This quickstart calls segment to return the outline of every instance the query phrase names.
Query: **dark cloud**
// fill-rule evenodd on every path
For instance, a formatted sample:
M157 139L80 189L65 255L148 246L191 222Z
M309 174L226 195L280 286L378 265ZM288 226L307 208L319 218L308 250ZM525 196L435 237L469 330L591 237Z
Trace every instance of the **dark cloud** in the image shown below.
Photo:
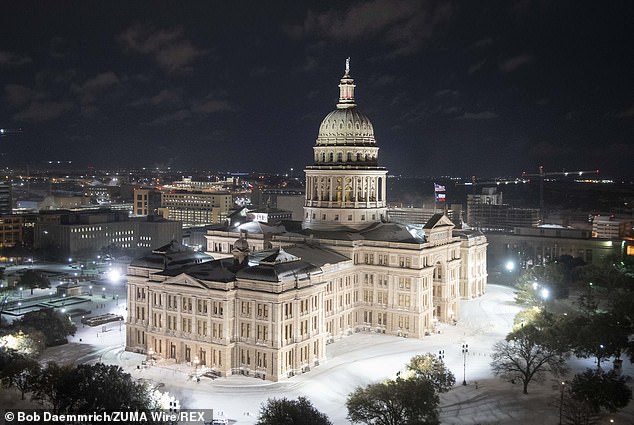
M193 112L204 114L212 114L218 112L229 111L233 111L237 108L228 101L217 99L207 99L201 103L194 106L192 109Z
M20 121L30 122L34 123L53 120L74 109L74 104L70 102L36 101L32 101L27 108L13 115L13 119Z
M31 57L6 51L0 51L0 68L4 68L19 67L28 64L32 63Z
M265 66L256 66L250 70L249 75L251 77L257 78L260 77L265 77L270 75L274 73L275 72L272 68Z
M474 112L465 112L462 116L456 117L456 119L463 120L485 120L498 118L499 116L498 114L492 111L486 111L478 112L472 113Z
M455 97L460 95L458 94L460 94L458 90L448 89L443 89L436 91L433 96L440 97Z
M397 56L413 54L418 51L433 34L437 26L450 18L453 11L452 3L448 1L373 0L364 2L357 2L345 10L334 9L323 12L316 12L309 10L303 24L286 27L287 33L294 38L301 38L307 36L318 36L340 41L350 41L365 40L377 37L392 47L391 55Z
M520 67L527 64L532 63L536 58L532 55L526 54L522 54L517 56L512 57L500 62L499 67L501 71L506 72L510 72L514 71Z
M396 77L393 75L387 74L386 74L378 76L376 75L370 77L369 84L375 87L387 86L392 84L396 81Z
M176 122L182 122L187 120L192 116L191 112L187 109L181 109L176 111L164 114L149 122L143 123L142 125L150 127L154 127L167 125L172 124Z
M208 52L204 49L194 46L190 40L186 39L182 28L176 28L169 30L157 30L147 27L139 25L135 25L125 30L118 36L118 40L126 51L132 51L151 56L161 67L169 72L182 71L190 69L190 65L198 58L205 55Z
M634 117L634 105L631 106L631 107L623 111L619 112L615 114L616 117L625 118L630 118Z
M534 144L529 153L530 157L539 160L550 158L556 158L568 156L574 154L574 150L570 148L560 144L555 144L548 142L543 141Z
M468 69L468 74L472 74L481 69L487 61L488 60L484 59L483 60L476 62L470 65Z
M49 52L50 56L57 59L61 59L65 58L70 55L71 50L69 44L65 38L61 37L54 37L50 40L49 47Z
M31 89L21 85L15 84L7 84L5 87L5 93L4 100L10 105L15 108L19 108L27 104L36 97L36 92Z
M150 99L153 105L165 105L180 104L182 101L182 89L164 89Z
M99 94L119 84L120 80L114 72L109 71L107 72L101 73L92 78L89 79L79 86L75 86L74 90L78 95L82 104L88 104L94 102Z
M473 47L480 48L486 47L491 45L493 43L493 39L490 37L486 37L476 41L473 45Z

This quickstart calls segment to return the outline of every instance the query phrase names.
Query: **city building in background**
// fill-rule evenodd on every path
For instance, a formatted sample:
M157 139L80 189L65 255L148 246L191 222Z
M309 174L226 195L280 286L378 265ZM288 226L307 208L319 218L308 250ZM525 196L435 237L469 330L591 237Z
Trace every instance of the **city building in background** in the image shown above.
M634 218L630 217L626 218L613 215L604 216L602 215L593 216L592 225L592 237L608 239L622 239L628 236L633 236L634 224Z
M182 227L179 221L166 220L160 217L150 216L143 218L130 218L126 211L101 210L102 211L64 212L58 212L56 221L36 222L34 232L34 248L38 249L61 258L68 257L85 257L98 254L105 249L113 249L129 255L138 255L144 252L149 252L152 248L166 244L173 240L182 240Z
M6 182L0 182L0 215L11 214L13 209L13 204L12 187L10 183Z
M177 190L161 193L161 205L159 212L162 216L170 220L182 221L184 227L192 227L210 224L215 224L220 223L225 220L229 212L233 207L233 196L228 192L210 192Z
M161 193L159 190L152 188L134 188L133 215L140 216L157 215L160 207L161 207Z
M472 227L487 232L502 232L511 231L516 227L524 227L537 226L540 222L540 214L539 209L517 208L503 203L503 194L494 187L483 187L481 194L467 194L467 224Z

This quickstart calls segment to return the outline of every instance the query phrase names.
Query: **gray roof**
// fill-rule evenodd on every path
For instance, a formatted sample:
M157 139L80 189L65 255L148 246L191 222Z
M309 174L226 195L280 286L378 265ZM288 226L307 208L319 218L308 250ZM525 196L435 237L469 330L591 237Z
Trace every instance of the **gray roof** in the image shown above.
M441 220L444 215L443 213L435 213L427 222L423 227L425 229L432 229Z
M294 277L298 279L308 278L310 274L321 272L321 268L327 264L335 264L344 261L349 261L350 258L328 249L315 244L299 244L292 246L273 250L261 251L255 255L250 256L250 263L252 266L239 270L237 276L241 278L278 282L287 277Z
M168 244L153 250L150 254L132 261L129 266L138 267L142 267L162 270L172 268L176 268L188 265L212 261L214 258L201 252L198 252L173 240Z
M318 239L345 240L363 240L393 242L419 244L424 242L424 238L410 231L410 226L398 223L373 223L366 228L361 230L346 230L318 231L310 229L303 229L300 234L311 235Z
M185 274L200 281L230 282L235 280L236 272L235 265L232 258L226 258L224 259L216 260L195 264L184 265L164 270L157 274L167 276L176 276L181 274Z

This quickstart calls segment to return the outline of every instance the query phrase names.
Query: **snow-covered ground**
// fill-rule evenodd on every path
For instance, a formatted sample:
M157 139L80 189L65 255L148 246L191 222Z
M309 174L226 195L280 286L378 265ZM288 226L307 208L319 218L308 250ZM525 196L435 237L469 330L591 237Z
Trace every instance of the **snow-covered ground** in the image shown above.
M327 346L327 360L308 373L294 377L283 382L273 383L250 377L236 376L212 380L203 376L199 383L189 379L192 369L186 365L157 365L138 368L146 356L123 351L125 328L116 323L94 328L78 326L78 333L70 339L70 344L47 350L44 359L73 362L102 362L120 365L136 378L152 381L178 399L183 407L195 409L214 409L215 413L222 412L232 425L255 424L261 403L272 397L295 398L302 395L310 399L317 409L327 414L335 425L347 424L345 402L348 394L358 386L392 377L415 355L427 352L436 353L444 349L444 360L456 376L457 385L453 390L441 396L441 418L443 424L558 424L559 412L555 404L559 396L559 380L552 379L542 384L530 384L528 395L523 395L521 385L508 383L492 376L489 364L492 344L505 337L512 327L513 317L521 309L514 304L512 288L489 284L487 293L480 298L461 303L461 319L456 326L442 325L439 333L419 340L383 335L359 333ZM125 315L125 301L121 296L118 305L109 297L105 300L95 297L94 303L105 304L92 314L110 312ZM617 423L634 423L634 406L630 405L622 412L611 417ZM591 360L576 360L571 363L575 372L593 366ZM633 375L634 369L629 362L625 361L624 373ZM464 369L463 344L468 344L469 351ZM463 372L468 385L462 386Z

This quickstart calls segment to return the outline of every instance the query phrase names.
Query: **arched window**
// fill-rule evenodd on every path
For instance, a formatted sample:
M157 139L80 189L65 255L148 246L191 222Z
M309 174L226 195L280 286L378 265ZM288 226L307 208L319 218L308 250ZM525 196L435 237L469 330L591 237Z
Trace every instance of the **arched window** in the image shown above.
M349 152L348 151L346 161L349 162L353 161L352 160L352 154L353 153Z
M337 162L342 162L343 160L343 155L340 151L338 154L337 152Z

